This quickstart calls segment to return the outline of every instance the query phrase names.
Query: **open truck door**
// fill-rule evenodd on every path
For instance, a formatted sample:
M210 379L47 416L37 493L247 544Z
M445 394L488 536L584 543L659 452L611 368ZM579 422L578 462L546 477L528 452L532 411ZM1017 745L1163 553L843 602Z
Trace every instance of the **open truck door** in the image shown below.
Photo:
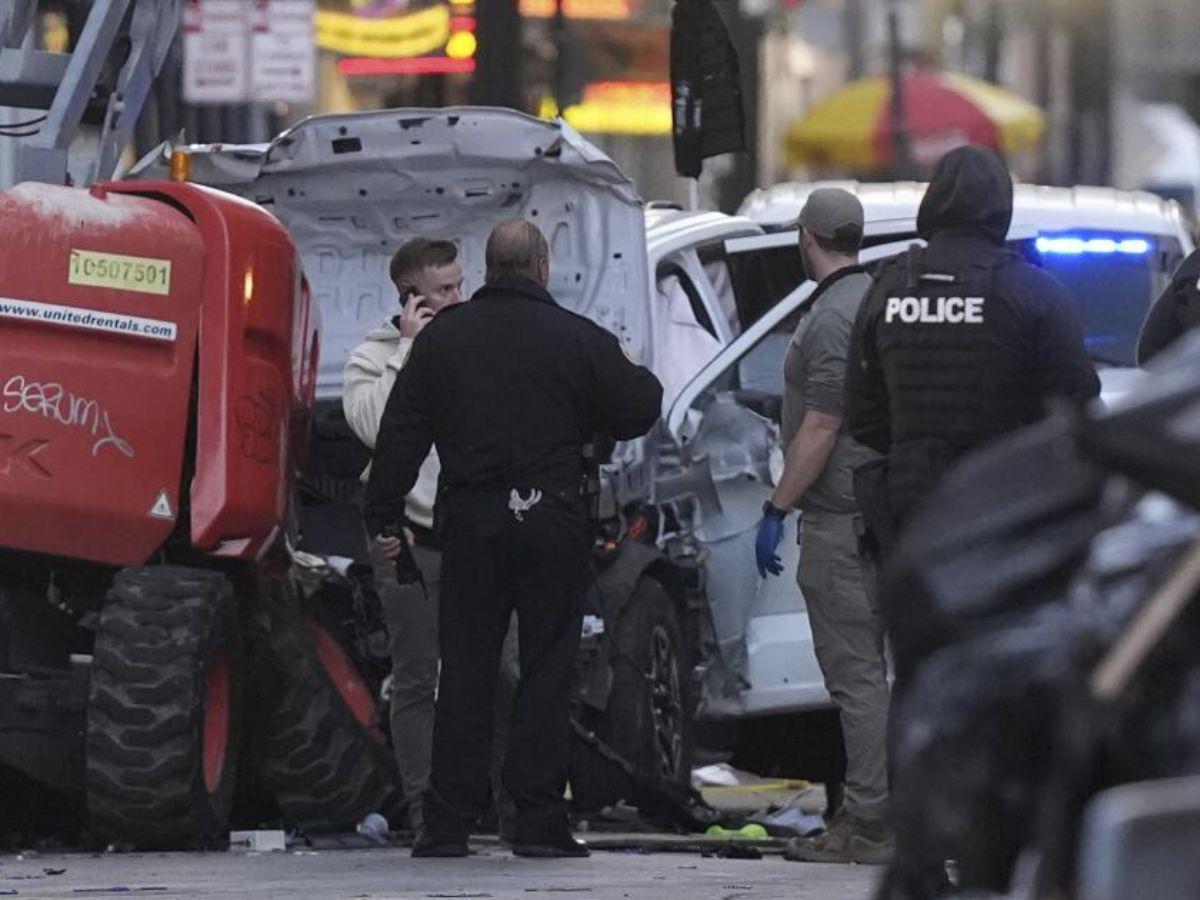
M679 395L666 418L667 437L678 449L678 470L658 473L655 502L687 507L697 542L707 555L708 597L718 645L725 663L742 686L736 697L703 697L702 710L711 714L754 713L822 707L830 703L812 647L812 637L802 596L793 578L799 558L794 516L788 518L780 552L786 574L762 579L756 571L754 544L762 509L782 471L785 449L780 442L784 354L800 319L807 310L816 284L806 280L779 303L752 305L749 297L740 303L757 314L749 328L705 366ZM797 257L795 232L730 241L731 256L786 248ZM860 257L867 265L902 253L912 242L904 241L867 248Z

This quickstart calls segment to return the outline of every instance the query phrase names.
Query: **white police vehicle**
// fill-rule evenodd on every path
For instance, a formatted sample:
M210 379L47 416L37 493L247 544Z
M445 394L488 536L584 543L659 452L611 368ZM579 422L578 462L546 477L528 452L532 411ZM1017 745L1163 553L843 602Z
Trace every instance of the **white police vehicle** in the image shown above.
M1196 246L1180 205L1150 194L1094 187L1059 188L1017 184L1014 193L1014 215L1008 238L1011 246L1031 262L1049 271L1068 289L1084 327L1088 350L1099 367L1106 399L1126 392L1134 373L1137 338L1150 306L1167 284L1173 271ZM739 245L767 247L787 245L795 234L795 221L810 191L821 186L841 187L856 194L864 205L867 246L874 257L896 254L916 240L916 216L926 185L918 183L872 184L837 181L806 184L784 184L752 192L738 211L770 231L769 237Z

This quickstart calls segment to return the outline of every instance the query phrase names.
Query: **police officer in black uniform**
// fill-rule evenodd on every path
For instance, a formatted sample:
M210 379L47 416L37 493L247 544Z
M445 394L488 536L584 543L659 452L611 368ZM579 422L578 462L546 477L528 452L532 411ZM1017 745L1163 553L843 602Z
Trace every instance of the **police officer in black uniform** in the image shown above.
M885 553L892 537L955 461L975 448L1042 418L1052 397L1082 404L1099 395L1099 381L1084 346L1082 331L1065 289L1050 275L1027 262L1004 246L1013 211L1013 184L1005 165L993 152L976 146L951 151L939 164L919 210L918 232L929 244L883 266L858 315L851 338L847 377L846 421L853 438L885 455L881 464L869 464L856 472L855 487L865 520ZM882 593L880 601L894 651L893 711L903 700L915 670L930 648L921 612L908 598ZM897 862L886 877L881 898L940 896L946 881L941 860L921 860L921 851L906 846L904 834L897 833Z
M1186 259L1165 291L1151 309L1140 336L1137 351L1138 365L1144 365L1186 332L1200 325L1200 250L1196 250Z
M404 500L433 444L442 462L437 518L444 553L439 633L442 666L435 718L432 775L424 804L425 826L413 848L413 856L466 856L470 829L487 802L494 685L504 635L514 607L518 616L521 675L503 781L518 809L514 853L527 856L587 856L587 849L571 836L564 797L568 766L570 683L577 646L593 536L582 488L585 472L583 449L597 434L627 440L646 433L658 419L663 389L652 373L629 360L616 337L597 325L558 306L548 292L549 251L545 237L532 223L515 218L498 226L487 242L487 284L469 302L444 311L421 332L390 396L382 420L366 497L365 515L371 535L394 533L403 516Z
M929 244L883 266L854 326L847 375L847 423L853 438L887 456L886 475L870 505L881 531L894 530L932 489L949 465L972 449L1043 417L1048 399L1059 397L1081 404L1099 395L1099 380L1084 347L1081 327L1065 289L1049 274L1027 262L1004 246L1013 211L1013 181L1001 160L990 150L972 146L950 152L939 164L918 213L918 232Z

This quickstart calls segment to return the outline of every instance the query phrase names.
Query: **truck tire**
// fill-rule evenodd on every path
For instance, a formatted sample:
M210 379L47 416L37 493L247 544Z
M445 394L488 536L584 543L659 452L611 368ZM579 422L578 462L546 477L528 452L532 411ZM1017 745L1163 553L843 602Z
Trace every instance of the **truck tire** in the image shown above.
M281 603L272 610L271 644L282 679L280 702L269 718L264 746L263 775L267 787L274 792L286 825L310 832L351 830L370 812L393 816L399 811L401 794L395 761L382 728L386 728L386 710L377 712L377 692L341 646L333 630L295 603Z
M674 602L660 583L650 578L641 578L617 625L610 654L613 680L607 708L599 720L588 723L600 739L647 776L683 785L690 783L692 753L693 711L690 656ZM594 751L578 742L574 743L570 788L574 805L578 811L596 811L621 800L634 801L634 789L626 773Z
M241 739L242 651L237 607L229 581L217 572L163 566L122 570L116 577L100 617L93 655L87 717L87 802L92 835L106 843L128 844L140 848L207 849L219 846L225 835L233 797Z

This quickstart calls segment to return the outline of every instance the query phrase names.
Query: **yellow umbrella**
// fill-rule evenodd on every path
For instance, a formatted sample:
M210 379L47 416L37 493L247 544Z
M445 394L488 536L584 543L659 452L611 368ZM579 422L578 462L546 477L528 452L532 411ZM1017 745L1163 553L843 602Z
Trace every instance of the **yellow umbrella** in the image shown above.
M1040 109L1015 94L991 84L959 74L913 69L902 77L905 119L915 163L930 167L948 150L967 143L983 144L1005 154L1015 153L1038 144L1045 130L1045 118ZM787 159L791 166L809 165L862 171L881 168L894 162L891 115L891 79L876 77L850 83L815 106L788 130Z

